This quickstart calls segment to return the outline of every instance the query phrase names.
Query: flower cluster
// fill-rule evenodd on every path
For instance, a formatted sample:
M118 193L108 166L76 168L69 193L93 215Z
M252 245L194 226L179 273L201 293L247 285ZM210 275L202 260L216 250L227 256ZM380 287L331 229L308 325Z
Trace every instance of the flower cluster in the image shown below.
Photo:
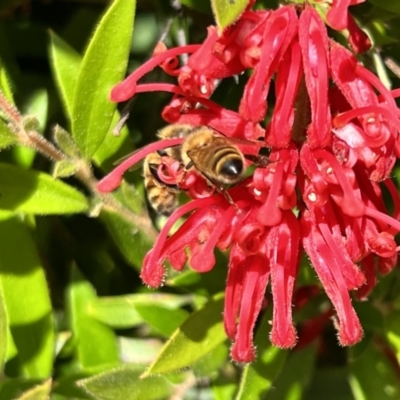
M396 264L398 247L393 236L400 231L400 198L389 176L399 152L400 114L392 93L342 45L329 38L322 18L313 6L296 7L288 5L273 11L247 9L235 23L219 34L216 27L210 26L204 43L168 49L160 43L152 58L114 88L111 95L112 101L124 101L139 93L147 91L168 91L174 95L161 114L166 122L207 126L229 138L245 139L251 142L240 147L244 154L258 154L261 140L271 151L268 166L256 167L253 175L228 191L234 205L219 193L210 194L203 177L188 177L182 182L179 164L165 161L160 168L161 179L168 183L174 182L187 191L192 199L172 214L143 263L142 278L150 287L162 285L166 260L175 270L181 270L187 262L195 271L206 272L214 267L214 249L230 250L224 313L226 334L233 340L232 358L240 362L251 362L255 356L252 340L254 326L262 306L267 285L271 285L273 300L273 317L270 338L274 345L288 349L296 344L297 336L292 320L292 297L301 254L306 253L336 311L335 324L340 345L353 345L362 338L362 329L352 304L350 290L358 299L365 299L377 282L377 273L387 274ZM327 23L336 30L347 29L350 46L354 52L363 52L371 46L368 38L357 26L346 7L363 1L336 0L326 14ZM249 70L253 71L245 86L237 111L225 109L210 99L219 80L232 77ZM179 137L153 143L119 166L99 183L99 190L108 191L118 186L124 171L147 153L183 142ZM139 84L138 80L157 65L176 79L177 85L161 83ZM276 104L266 127L267 97L273 84ZM393 213L391 217L382 197L382 185L391 194ZM174 235L168 236L172 226L181 216L191 213ZM177 56L190 53L187 63L180 65Z

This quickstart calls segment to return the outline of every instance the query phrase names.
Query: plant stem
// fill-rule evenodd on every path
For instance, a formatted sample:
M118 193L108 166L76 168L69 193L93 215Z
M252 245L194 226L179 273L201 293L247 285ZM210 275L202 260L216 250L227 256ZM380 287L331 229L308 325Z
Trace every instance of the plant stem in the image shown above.
M98 180L93 175L91 165L82 159L75 159L77 167L75 177L91 192L93 196L100 199L104 208L117 213L144 233L149 239L154 241L158 234L153 225L147 213L143 210L141 214L136 214L118 201L112 193L100 193L97 189ZM0 107L8 121L12 130L17 137L20 145L34 149L51 160L56 162L64 160L71 160L68 156L58 149L50 142L34 130L26 131L23 118L15 106L10 103L0 90Z

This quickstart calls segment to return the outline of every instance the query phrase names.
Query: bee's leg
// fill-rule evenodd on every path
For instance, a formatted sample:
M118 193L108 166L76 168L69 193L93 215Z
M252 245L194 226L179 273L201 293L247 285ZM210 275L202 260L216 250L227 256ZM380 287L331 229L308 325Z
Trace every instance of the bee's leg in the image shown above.
M225 187L219 185L218 183L211 179L207 176L205 176L208 181L214 186L218 193L222 195L228 202L230 204L238 211L239 211L239 209L237 205L233 200L228 191Z
M245 158L254 163L256 167L264 168L268 166L271 162L269 161L269 157L265 155L245 155Z
M237 210L235 211L239 211L239 209L237 205L233 200L228 191L226 188L216 186L217 191L222 195L223 195L228 202Z

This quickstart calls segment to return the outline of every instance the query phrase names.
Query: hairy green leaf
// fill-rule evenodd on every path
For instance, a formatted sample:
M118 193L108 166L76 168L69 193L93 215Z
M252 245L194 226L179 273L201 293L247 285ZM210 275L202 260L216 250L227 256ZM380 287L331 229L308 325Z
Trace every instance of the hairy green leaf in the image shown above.
M51 31L50 34L50 48L51 64L56 83L58 87L61 98L68 115L72 115L72 110L74 94L75 89L82 58L78 53L56 34Z
M144 376L156 374L164 374L190 365L213 350L217 346L225 340L226 336L223 325L222 319L223 299L221 295L217 295L212 299L201 309L192 314L171 337L164 347L159 356L146 372Z
M2 292L2 288L0 284L0 371L2 371L7 354L8 336L9 333L8 328L8 318L6 310L6 306Z
M291 352L284 365L279 376L274 381L273 387L268 383L270 390L262 397L267 400L275 400L300 399L304 398L305 390L311 379L315 365L317 346L313 343L294 352ZM286 356L278 353L280 351L274 351L270 358L272 361L276 356L277 367L281 368L282 357ZM273 377L274 373L271 365L267 367L270 375ZM260 379L264 379L260 376L255 378L258 380L258 384L260 384ZM258 385L258 390L262 392L262 387ZM262 371L260 371L258 375L262 375ZM268 357L267 353L265 356Z
M58 146L60 150L62 150L64 153L72 158L79 158L79 150L70 134L60 126L56 125L54 128L54 139Z
M148 238L134 225L123 216L115 212L107 210L102 210L101 217L105 222L110 233L113 239L123 255L130 264L139 268L146 253L151 247L152 243L150 239Z
M112 4L100 22L90 42L83 59L77 79L72 108L72 132L76 142L83 156L87 158L91 158L103 141L107 132L116 109L116 105L108 100L111 88L123 78L126 69L128 54L130 48L136 1L115 0Z
M212 9L216 23L220 31L222 31L227 27L235 22L245 10L248 4L249 4L249 0L211 0Z
M114 332L109 328L90 316L89 307L91 303L96 299L96 294L92 286L81 274L77 267L72 266L72 278L67 290L67 303L70 322L73 334L76 341L76 351L78 360L81 366L85 369L105 364L118 362L118 354Z
M8 126L4 121L0 119L0 149L2 149L14 144L18 142L16 135L10 130Z
M35 214L60 214L84 212L88 210L88 202L85 196L77 190L61 181L54 179L50 175L36 171L22 169L12 165L6 164L0 164L0 209L4 209L9 210Z
M244 400L248 398L252 398L256 399L264 397L266 392L271 388L276 378L281 371L288 352L272 346L268 338L268 332L270 329L270 320L271 316L267 312L263 317L255 338L255 344L257 351L257 358L253 363L249 364L244 367L238 394L236 400Z
M390 12L397 14L400 14L400 2L391 0L370 0L368 1L378 7Z
M187 7L206 14L211 14L212 9L211 11L210 1L208 0L181 0L181 4Z
M150 400L165 399L171 394L172 386L164 377L148 377L144 379L140 378L141 370L133 366L126 366L121 368L111 370L78 382L78 385L86 390L90 394L94 396L97 400L114 400L118 399L131 400Z
M115 328L125 328L132 327L144 322L144 319L136 308L142 306L147 307L162 306L166 309L173 310L187 303L191 297L157 293L150 293L148 294L138 294L119 296L94 298L94 300L89 302L88 309L90 315L103 323Z
M72 107L77 78L82 62L82 57L56 34L51 33L51 51L53 71L59 88L60 94L65 106L68 116L72 115ZM109 128L102 143L93 156L93 161L99 166L106 170L113 168L113 163L108 160L112 157L115 160L133 151L133 147L129 139L129 130L124 126L116 137L111 131L118 123L120 116L118 112L115 112ZM79 156L76 145L71 136L56 125L55 132L55 138L60 148L67 154L74 158Z
M0 211L0 241L5 244L0 253L0 283L2 287L3 296L13 339L18 350L18 359L25 376L31 378L46 378L51 376L52 371L54 348L54 338L52 309L46 279L32 238L25 224L11 212Z
M4 67L2 62L0 60L0 89L4 94L9 101L10 103L14 103L14 101L11 88L10 81L8 74Z
M77 169L77 167L76 163L72 160L62 160L54 164L54 166L52 176L55 178L62 178L71 176L75 174Z
M372 341L366 350L363 354L350 364L350 384L355 400L396 400L400 398L400 385L398 377L398 371L387 356L384 349L380 349Z
M161 334L168 337L186 320L189 314L187 311L180 309L171 309L160 305L138 304L136 307L136 309L146 323L147 323L154 329Z
M51 380L49 379L43 383L32 388L25 392L15 400L48 400L50 395L51 387Z

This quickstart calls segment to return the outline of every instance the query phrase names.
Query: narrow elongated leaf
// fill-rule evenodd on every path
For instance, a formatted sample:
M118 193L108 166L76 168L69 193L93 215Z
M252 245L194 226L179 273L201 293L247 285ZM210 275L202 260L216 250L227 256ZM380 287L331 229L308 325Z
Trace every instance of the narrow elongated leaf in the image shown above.
M400 321L398 317L398 308L396 311L392 313L386 318L385 325L385 331L387 339L391 345L396 356L398 362L400 362Z
M54 128L54 139L56 143L60 150L61 150L67 155L73 159L80 158L79 150L70 134L60 126L56 125Z
M181 4L185 5L187 7L206 14L211 14L210 0L181 0Z
M59 89L60 95L65 106L68 116L72 116L72 109L76 84L82 61L82 57L72 48L56 34L51 33L51 45L50 50L52 62L53 72ZM119 121L120 116L118 112L115 112L109 128L103 142L97 150L93 157L95 164L103 168L108 170L113 167L112 163L107 164L104 162L112 156L116 159L133 151L132 143L128 140L129 134L128 128L124 127L118 136L113 135L111 131ZM76 145L68 133L56 127L55 134L57 143L62 150L72 157L77 157Z
M112 370L78 382L78 385L84 389L98 400L114 400L118 399L131 400L151 400L164 399L168 397L172 390L172 385L163 377L148 377L144 379L139 378L142 371L136 367L132 366Z
M158 305L151 305L144 304L140 305L136 305L136 309L139 313L145 322L149 324L151 327L164 336L169 337L187 318L189 314L187 311L180 309L171 309Z
M14 101L11 88L10 81L7 71L5 69L2 61L0 61L0 89L11 103L14 103Z
M226 335L224 329L222 319L223 299L221 294L212 299L201 309L190 316L172 336L163 349L159 356L146 372L143 376L154 374L162 374L176 370L190 365L207 354L226 339Z
M368 1L378 7L390 12L397 14L400 14L400 4L398 1L388 0L370 0Z
M397 368L393 366L392 362L389 357L385 354L384 350L376 347L372 341L367 350L350 365L350 385L352 389L355 400L372 400L376 399L383 400L394 400L400 398L400 385L397 373Z
M82 57L71 47L57 35L53 32L50 32L50 46L51 64L52 68L62 101L64 105L68 115L72 115L72 107L77 78L80 68Z
M222 31L227 27L235 22L245 10L248 4L249 4L249 0L211 0L212 9L216 23L220 31Z
M134 147L130 138L129 137L129 131L126 126L123 127L118 136L115 136L112 131L120 120L120 116L119 112L115 112L107 133L103 141L93 156L93 162L105 171L109 171L115 167L114 160L117 160L122 157L133 152Z
M6 123L2 120L0 120L0 149L7 147L18 142L15 134L12 132L10 130Z
M129 263L139 269L142 263L143 258L147 252L151 247L152 243L150 239L145 236L138 228L119 214L112 211L104 210L101 214L101 218L104 220L111 235L121 252Z
M107 132L117 106L108 100L111 87L122 79L125 72L131 40L136 1L115 0L100 22L84 56L77 80L72 109L72 132L76 142L84 157L89 158L93 155L102 143Z
M31 170L25 170L9 164L0 164L0 209L10 210L36 214L60 214L84 212L88 210L88 201L84 195L72 187L44 173Z
M133 327L144 322L144 319L137 310L137 307L144 306L162 306L169 309L175 309L189 302L191 298L190 296L182 296L157 293L139 294L120 296L96 298L88 303L88 311L91 316L104 323L114 328L124 328Z
M304 393L313 374L313 370L315 366L315 362L317 346L313 343L299 350L292 352L288 358L279 376L275 379L273 387L262 397L267 400L275 400L300 399L304 398Z
M52 311L45 275L35 248L35 245L27 228L13 213L0 211L0 240L3 245L0 254L0 281L12 335L18 351L18 358L26 377L31 378L46 378L51 376L52 371L54 347L54 337Z
M48 400L49 398L51 387L51 380L48 380L42 384L38 385L31 389L25 392L15 400Z
M54 164L54 166L52 176L55 178L59 178L68 177L73 175L76 173L77 167L76 163L72 160L62 160Z
M134 363L144 365L148 365L153 362L163 345L162 341L155 339L134 339L120 336L118 339L118 341L120 352L120 357L123 363Z
M3 366L6 359L7 354L8 336L8 318L6 310L6 306L2 292L2 288L0 284L0 371L3 371Z
M88 308L90 304L96 297L95 291L89 282L85 280L75 265L72 269L72 279L67 291L67 302L69 313L70 322L73 334L77 342L77 357L81 365L84 369L110 363L118 362L118 354L114 332L109 328L90 316Z
M263 317L255 338L255 343L257 350L257 359L251 364L249 364L244 367L239 390L236 400L244 400L248 398L252 398L256 399L264 397L266 392L270 389L281 370L284 362L287 356L288 352L272 346L268 338L268 333L270 329L270 316L267 312Z

